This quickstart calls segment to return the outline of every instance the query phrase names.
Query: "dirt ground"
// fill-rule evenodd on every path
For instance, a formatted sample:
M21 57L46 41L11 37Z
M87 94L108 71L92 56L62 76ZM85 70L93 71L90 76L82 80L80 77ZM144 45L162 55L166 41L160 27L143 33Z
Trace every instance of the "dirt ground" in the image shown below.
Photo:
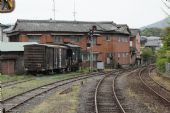
M169 90L170 90L170 76L158 75L156 72L156 70L153 70L151 73L151 77L157 82Z
M95 113L94 104L94 98L95 90L94 90L97 85L97 83L100 81L98 80L102 77L97 77L97 78L89 80L89 81L84 84L80 91L79 100L79 105L77 111L77 113Z
M119 77L117 82L118 86L119 89L121 93L123 98L124 98L123 104L127 106L126 107L128 110L129 108L128 113L170 113L168 106L163 105L156 96L151 93L147 88L143 86L138 77L137 73L133 73L129 75L127 74L128 73L124 74Z

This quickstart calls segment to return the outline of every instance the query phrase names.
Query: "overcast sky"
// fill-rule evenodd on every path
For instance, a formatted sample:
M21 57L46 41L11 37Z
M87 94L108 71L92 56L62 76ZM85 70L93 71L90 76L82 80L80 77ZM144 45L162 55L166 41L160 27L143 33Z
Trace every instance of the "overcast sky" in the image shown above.
M166 14L160 9L165 7L161 1L162 0L75 0L76 2L76 20L79 21L114 21L115 23L122 24L127 24L131 27L133 28L137 28L153 23L162 19L166 17ZM7 24L16 23L14 22L18 19L41 19L41 20L53 18L53 13L52 11L53 7L52 2L53 4L53 0L16 0L16 6L15 10L11 13L5 14L0 14L0 23ZM74 20L73 16L74 6L74 0L55 0L56 10L56 20Z

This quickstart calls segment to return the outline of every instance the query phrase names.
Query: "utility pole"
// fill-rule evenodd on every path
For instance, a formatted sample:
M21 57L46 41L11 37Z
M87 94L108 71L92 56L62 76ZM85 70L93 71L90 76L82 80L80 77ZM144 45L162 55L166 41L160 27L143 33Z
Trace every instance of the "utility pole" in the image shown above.
M76 5L75 0L74 1L74 9L73 13L74 21L76 21Z
M55 0L53 0L53 17L55 21L55 15L56 11L55 6Z

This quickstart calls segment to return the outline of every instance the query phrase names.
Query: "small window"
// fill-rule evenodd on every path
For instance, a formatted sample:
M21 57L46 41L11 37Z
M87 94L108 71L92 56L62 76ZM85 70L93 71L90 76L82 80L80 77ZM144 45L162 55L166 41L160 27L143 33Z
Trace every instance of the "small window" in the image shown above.
M69 37L72 42L79 42L80 41L80 37L78 36L71 36Z
M118 57L119 59L121 55L119 54L121 53L118 53Z
M40 36L34 35L30 35L28 36L29 38L29 42L38 42L39 44L40 40Z
M126 53L122 53L122 56L125 57L126 57Z
M111 53L107 53L107 57L112 58L113 56L113 54Z
M93 45L95 45L97 42L97 37L95 36L93 36L93 40L91 41L93 41ZM91 43L90 39L89 42L90 43Z
M93 37L93 44L96 44L97 42L97 37Z
M89 54L88 53L84 53L83 55L82 53L82 60L85 61L89 61Z
M111 36L107 35L106 36L106 40L109 41L111 40Z
M61 36L55 36L54 38L54 42L58 43L62 43L63 41Z
M126 53L126 56L130 55L128 54L130 53Z
M121 42L121 37L118 37L118 42Z
M93 61L97 61L97 59L98 55L97 54L93 54Z

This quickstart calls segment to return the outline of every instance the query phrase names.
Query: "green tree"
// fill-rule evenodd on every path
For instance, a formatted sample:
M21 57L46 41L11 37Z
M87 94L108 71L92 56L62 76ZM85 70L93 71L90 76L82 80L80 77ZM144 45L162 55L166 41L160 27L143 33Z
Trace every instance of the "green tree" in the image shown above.
M142 51L141 57L142 56L144 62L147 63L151 63L152 58L153 60L154 54L154 53L151 48L146 47L146 49L145 47Z
M165 34L162 39L163 43L163 47L157 52L157 58L156 62L157 68L158 68L160 72L165 72L165 63L169 62L170 64L170 27L169 27L165 29Z
M145 28L145 29L141 31L141 35L144 36L148 36L146 37L152 36L156 36L161 37L162 36L164 32L163 33L163 29L157 28Z

